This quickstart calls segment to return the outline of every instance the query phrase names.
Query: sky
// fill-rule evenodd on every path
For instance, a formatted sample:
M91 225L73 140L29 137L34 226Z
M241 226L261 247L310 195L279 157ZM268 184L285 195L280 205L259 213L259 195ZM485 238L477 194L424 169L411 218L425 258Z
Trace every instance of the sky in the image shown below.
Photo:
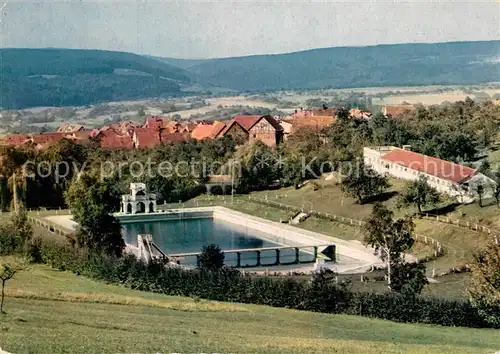
M205 1L131 0L127 1L115 0L88 1L84 0L35 0L29 1L9 0L2 11L0 29L0 47L45 47L99 49L114 50L176 58L207 58L290 52L315 48L419 42L435 42L500 39L500 0L465 1L445 0L370 1L334 0L312 1L279 1L267 0L239 1L219 0ZM7 1L0 0L0 8Z

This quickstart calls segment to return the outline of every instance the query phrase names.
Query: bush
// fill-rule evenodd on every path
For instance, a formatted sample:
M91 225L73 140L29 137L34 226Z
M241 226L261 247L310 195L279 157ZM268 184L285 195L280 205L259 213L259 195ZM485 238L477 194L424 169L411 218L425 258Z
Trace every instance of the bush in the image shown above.
M210 193L216 195L220 195L224 194L224 191L222 186L218 185L211 186Z
M229 195L233 194L232 193L232 186L230 185L225 185L224 188L224 194Z
M203 247L201 253L199 257L200 267L201 269L210 270L219 270L223 267L225 255L217 245L211 243L211 245Z
M120 258L93 253L89 251L55 243L42 243L41 251L44 262L58 269L67 270L99 280L114 284L121 284L132 289L166 294L204 299L264 305L319 312L351 314L402 322L416 322L449 326L482 327L491 327L468 302L443 300L431 298L408 296L395 293L378 294L366 293L353 293L348 288L348 283L336 284L331 278L324 274L315 275L311 282L298 281L290 278L253 277L249 275L243 275L234 268L205 266L201 269L190 270L174 267L166 267L160 260L146 264L131 255L126 255ZM216 253L216 246L205 252L212 255ZM210 264L221 265L219 261Z

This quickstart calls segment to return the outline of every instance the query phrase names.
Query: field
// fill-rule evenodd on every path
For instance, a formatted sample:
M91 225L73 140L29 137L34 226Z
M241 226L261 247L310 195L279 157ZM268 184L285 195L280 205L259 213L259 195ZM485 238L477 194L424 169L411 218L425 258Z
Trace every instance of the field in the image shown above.
M140 352L144 353L165 352L307 353L492 353L500 348L497 331L420 325L401 324L352 316L329 315L252 305L221 303L196 299L166 296L126 289L122 287L103 284L65 272L56 271L46 266L33 266L29 271L22 273L8 284L5 309L8 314L0 316L0 347L6 351L18 353L111 353Z

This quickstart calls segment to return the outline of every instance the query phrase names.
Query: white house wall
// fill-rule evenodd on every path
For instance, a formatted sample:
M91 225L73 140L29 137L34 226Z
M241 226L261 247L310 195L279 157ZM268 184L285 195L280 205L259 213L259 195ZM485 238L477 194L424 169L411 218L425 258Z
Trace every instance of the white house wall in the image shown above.
M364 161L365 165L369 165L375 171L380 174L385 175L387 174L393 177L405 180L412 181L418 179L419 175L424 175L427 179L427 183L438 191L439 193L446 194L452 197L456 197L461 202L468 203L475 199L457 183L452 182L415 170L383 160L381 153L373 149L368 148L364 148Z

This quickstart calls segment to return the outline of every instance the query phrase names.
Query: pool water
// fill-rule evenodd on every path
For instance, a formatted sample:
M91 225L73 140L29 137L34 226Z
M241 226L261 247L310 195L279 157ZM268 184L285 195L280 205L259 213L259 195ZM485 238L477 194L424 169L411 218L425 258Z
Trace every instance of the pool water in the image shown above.
M283 245L278 238L272 235L262 233L252 229L248 229L239 225L218 220L217 219L192 219L152 222L123 223L123 237L127 244L137 245L137 234L151 234L156 245L168 254L199 252L204 245L217 244L222 250L259 248L266 247L277 247ZM256 263L256 252L241 253L241 265L252 265ZM261 264L272 264L275 259L275 250L261 252ZM292 262L295 258L295 250L281 250L280 259L284 262ZM236 265L236 254L226 254L225 265ZM196 257L187 257L180 264L192 265L196 264ZM301 251L301 261L308 260L313 257Z

